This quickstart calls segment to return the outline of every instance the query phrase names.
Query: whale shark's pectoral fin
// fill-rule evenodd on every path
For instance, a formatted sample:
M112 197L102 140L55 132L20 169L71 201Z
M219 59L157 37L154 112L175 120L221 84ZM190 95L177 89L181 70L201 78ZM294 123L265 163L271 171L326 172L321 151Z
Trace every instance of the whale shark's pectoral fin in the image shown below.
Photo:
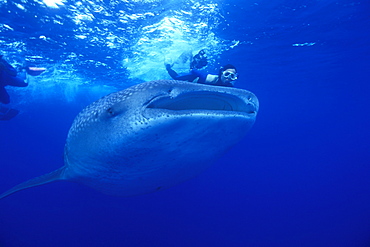
M31 179L16 186L12 188L4 193L0 195L0 199L1 199L9 195L21 190L28 188L45 184L64 179L63 175L64 173L65 167L61 167L61 168L47 174Z

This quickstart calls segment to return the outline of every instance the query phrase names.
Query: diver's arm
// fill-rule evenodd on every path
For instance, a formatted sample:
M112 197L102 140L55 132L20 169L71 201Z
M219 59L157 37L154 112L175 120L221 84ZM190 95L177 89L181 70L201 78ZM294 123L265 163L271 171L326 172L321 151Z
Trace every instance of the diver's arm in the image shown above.
M179 75L177 72L172 69L170 65L166 65L166 69L169 75L175 80L189 81L190 82L196 79L197 76L191 71L190 73L184 74Z
M172 69L170 64L166 64L166 69L168 73L171 77L172 78L176 80L178 79L176 79L178 76L177 72Z

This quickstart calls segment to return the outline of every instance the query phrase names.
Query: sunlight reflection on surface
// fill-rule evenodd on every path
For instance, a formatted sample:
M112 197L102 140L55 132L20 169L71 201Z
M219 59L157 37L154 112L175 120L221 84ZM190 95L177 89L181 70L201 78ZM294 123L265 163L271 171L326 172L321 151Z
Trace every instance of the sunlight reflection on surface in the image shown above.
M55 8L59 8L60 5L64 5L63 0L43 0L44 3L49 7Z

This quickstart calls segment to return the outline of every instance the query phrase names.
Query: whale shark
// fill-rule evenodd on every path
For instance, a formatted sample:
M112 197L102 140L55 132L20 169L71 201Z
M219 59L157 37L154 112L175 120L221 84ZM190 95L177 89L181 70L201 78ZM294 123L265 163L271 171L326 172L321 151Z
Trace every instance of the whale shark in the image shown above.
M20 184L0 195L0 199L18 191L28 188L60 180L65 180L80 183L109 195L128 196L144 194L164 189L195 177L210 166L213 162L244 137L255 121L259 106L258 98L251 92L242 89L201 84L171 80L160 80L141 83L120 91L105 96L88 106L77 115L68 133L64 150L64 166L50 173L30 180Z

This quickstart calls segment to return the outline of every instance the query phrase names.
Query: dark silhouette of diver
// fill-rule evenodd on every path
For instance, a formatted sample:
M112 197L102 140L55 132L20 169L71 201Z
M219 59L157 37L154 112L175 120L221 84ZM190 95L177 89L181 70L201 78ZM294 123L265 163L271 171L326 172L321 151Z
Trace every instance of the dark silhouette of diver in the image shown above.
M10 97L8 93L5 88L5 86L26 87L28 86L28 83L24 81L24 80L17 76L17 70L6 61L3 59L3 55L0 55L0 103L6 104L10 104ZM19 111L17 110L6 107L0 105L0 120L8 120L12 118L17 115ZM46 70L45 68L29 67L24 67L26 73L33 76L37 76Z
M218 75L214 75L205 73L198 70L204 67L208 64L206 55L204 50L202 50L193 57L190 63L190 69L189 73L179 75L176 71L173 70L171 64L166 64L166 69L171 77L176 80L181 80L198 83L214 85L219 86L233 87L235 81L238 77L237 71L235 66L228 64L220 68Z

